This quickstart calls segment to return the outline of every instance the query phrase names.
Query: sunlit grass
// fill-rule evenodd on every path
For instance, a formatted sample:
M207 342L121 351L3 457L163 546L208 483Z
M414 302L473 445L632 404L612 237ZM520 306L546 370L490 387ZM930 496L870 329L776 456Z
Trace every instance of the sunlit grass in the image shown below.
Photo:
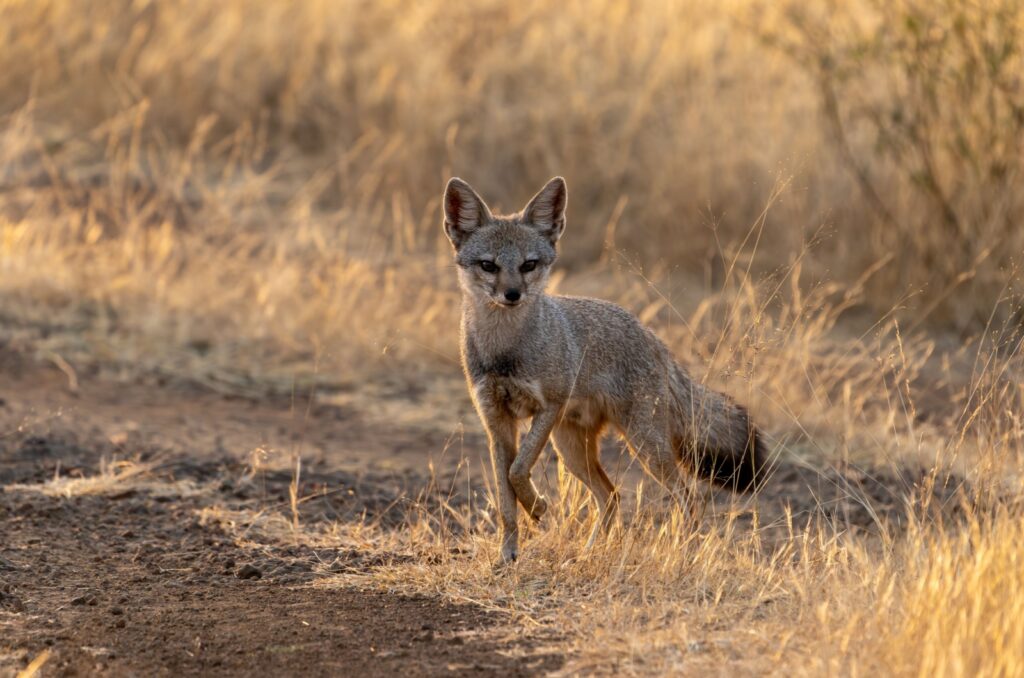
M37 492L50 496L68 498L95 495L103 496L132 494L142 492L158 496L192 496L202 491L190 480L171 480L157 473L158 463L102 458L97 473L89 475L61 475L59 465L53 477L43 483L6 485L6 491L16 492L20 491Z
M901 509L890 519L874 513L874 499L853 481L841 490L842 501L866 507L873 520L865 530L803 495L788 497L769 482L761 496L706 503L697 515L659 500L660 491L641 482L634 509L609 539L584 550L595 513L581 485L561 474L554 490L559 499L541 523L527 528L520 561L509 567L496 567L497 539L488 507L477 506L413 513L402 545L417 558L373 573L369 580L396 591L428 591L510 612L518 626L558 634L570 654L569 671L617 670L629 673L855 675L1015 675L1021 671L1020 633L1014 620L1024 592L1019 568L1021 424L1006 415L1020 410L1019 391L981 386L1003 368L989 367L973 387L987 396L967 398L967 410L942 427L916 423L908 356L921 349L896 335L880 354L902 362L877 380L863 382L864 399L825 397L837 384L827 379L838 364L846 378L878 373L879 360L857 340L838 341L828 324L817 321L832 308L826 304L795 313L797 328L777 325L791 310L761 311L761 322L750 321L759 304L729 303L749 335L764 337L762 325L782 330L787 339L777 346L760 344L759 353L771 356L771 379L754 383L772 401L801 402L802 412L772 411L776 431L810 429L794 435L807 440L774 446L775 465L798 464L875 472L896 467L887 485ZM811 369L825 391L786 395L786 385ZM826 336L834 339L822 359L829 368L813 367L800 341L820 347ZM900 466L919 462L932 470L916 480L900 479ZM779 500L795 502L793 510L762 512ZM746 339L732 346L726 338L718 350L743 353ZM841 424L846 417L854 421L855 434ZM820 398L821 411L805 406Z

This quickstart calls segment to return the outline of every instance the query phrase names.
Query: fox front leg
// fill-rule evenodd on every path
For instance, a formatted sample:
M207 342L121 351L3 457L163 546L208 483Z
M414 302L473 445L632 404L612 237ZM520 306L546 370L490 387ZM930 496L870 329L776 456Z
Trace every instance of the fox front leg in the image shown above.
M534 520L539 520L547 510L547 500L539 494L531 478L531 471L544 448L553 428L561 413L561 408L550 407L534 415L530 431L521 442L519 451L509 470L509 480L519 501Z
M489 437L492 466L495 478L497 506L501 541L500 552L501 562L506 564L515 561L518 556L518 534L516 494L509 480L510 468L516 455L516 445L517 435L515 419L491 408L481 408L482 417Z

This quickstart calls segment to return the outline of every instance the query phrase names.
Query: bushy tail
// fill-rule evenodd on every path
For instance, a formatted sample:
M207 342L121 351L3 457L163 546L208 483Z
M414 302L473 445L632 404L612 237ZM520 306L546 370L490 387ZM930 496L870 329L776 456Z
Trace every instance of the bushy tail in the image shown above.
M766 452L760 433L751 421L746 410L726 396L694 382L682 369L677 367L674 384L678 426L674 438L674 444L682 462L700 478L737 491L749 491L760 487L765 479Z

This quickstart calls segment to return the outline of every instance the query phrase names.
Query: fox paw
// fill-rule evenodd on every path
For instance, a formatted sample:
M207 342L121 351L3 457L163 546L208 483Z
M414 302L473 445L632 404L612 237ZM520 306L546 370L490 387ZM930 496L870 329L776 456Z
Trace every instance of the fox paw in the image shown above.
M500 570L508 567L514 564L518 559L518 547L506 545L501 548L499 560L495 563L494 568L496 570Z
M528 509L530 516L535 522L539 521L546 512L548 508L548 503L545 497L538 495L532 506Z

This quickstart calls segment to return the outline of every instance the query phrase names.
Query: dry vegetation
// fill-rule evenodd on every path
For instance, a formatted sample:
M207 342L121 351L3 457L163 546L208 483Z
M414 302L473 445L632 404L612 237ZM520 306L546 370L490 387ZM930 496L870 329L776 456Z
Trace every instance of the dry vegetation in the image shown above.
M577 486L561 481L561 511L533 531L514 572L491 570L495 538L484 506L412 515L408 531L384 537L425 558L374 575L380 585L438 593L513 610L522 623L561 629L575 669L789 672L815 674L1024 675L1024 578L1020 497L1024 445L1019 258L1023 248L1024 8L1010 0L757 2L396 3L9 0L0 4L0 338L57 363L128 377L153 374L197 381L228 392L264 393L318 380L322 386L457 379L457 291L438 220L443 180L458 173L505 208L517 208L550 174L566 175L571 196L558 289L616 299L658 330L682 360L748 404L770 433L778 460L821 468L928 466L904 523L863 530L813 516L762 524L743 502L708 515L697 531L676 512L638 513L614 540L579 558L588 515ZM926 487L951 471L968 480L953 506L930 506Z

